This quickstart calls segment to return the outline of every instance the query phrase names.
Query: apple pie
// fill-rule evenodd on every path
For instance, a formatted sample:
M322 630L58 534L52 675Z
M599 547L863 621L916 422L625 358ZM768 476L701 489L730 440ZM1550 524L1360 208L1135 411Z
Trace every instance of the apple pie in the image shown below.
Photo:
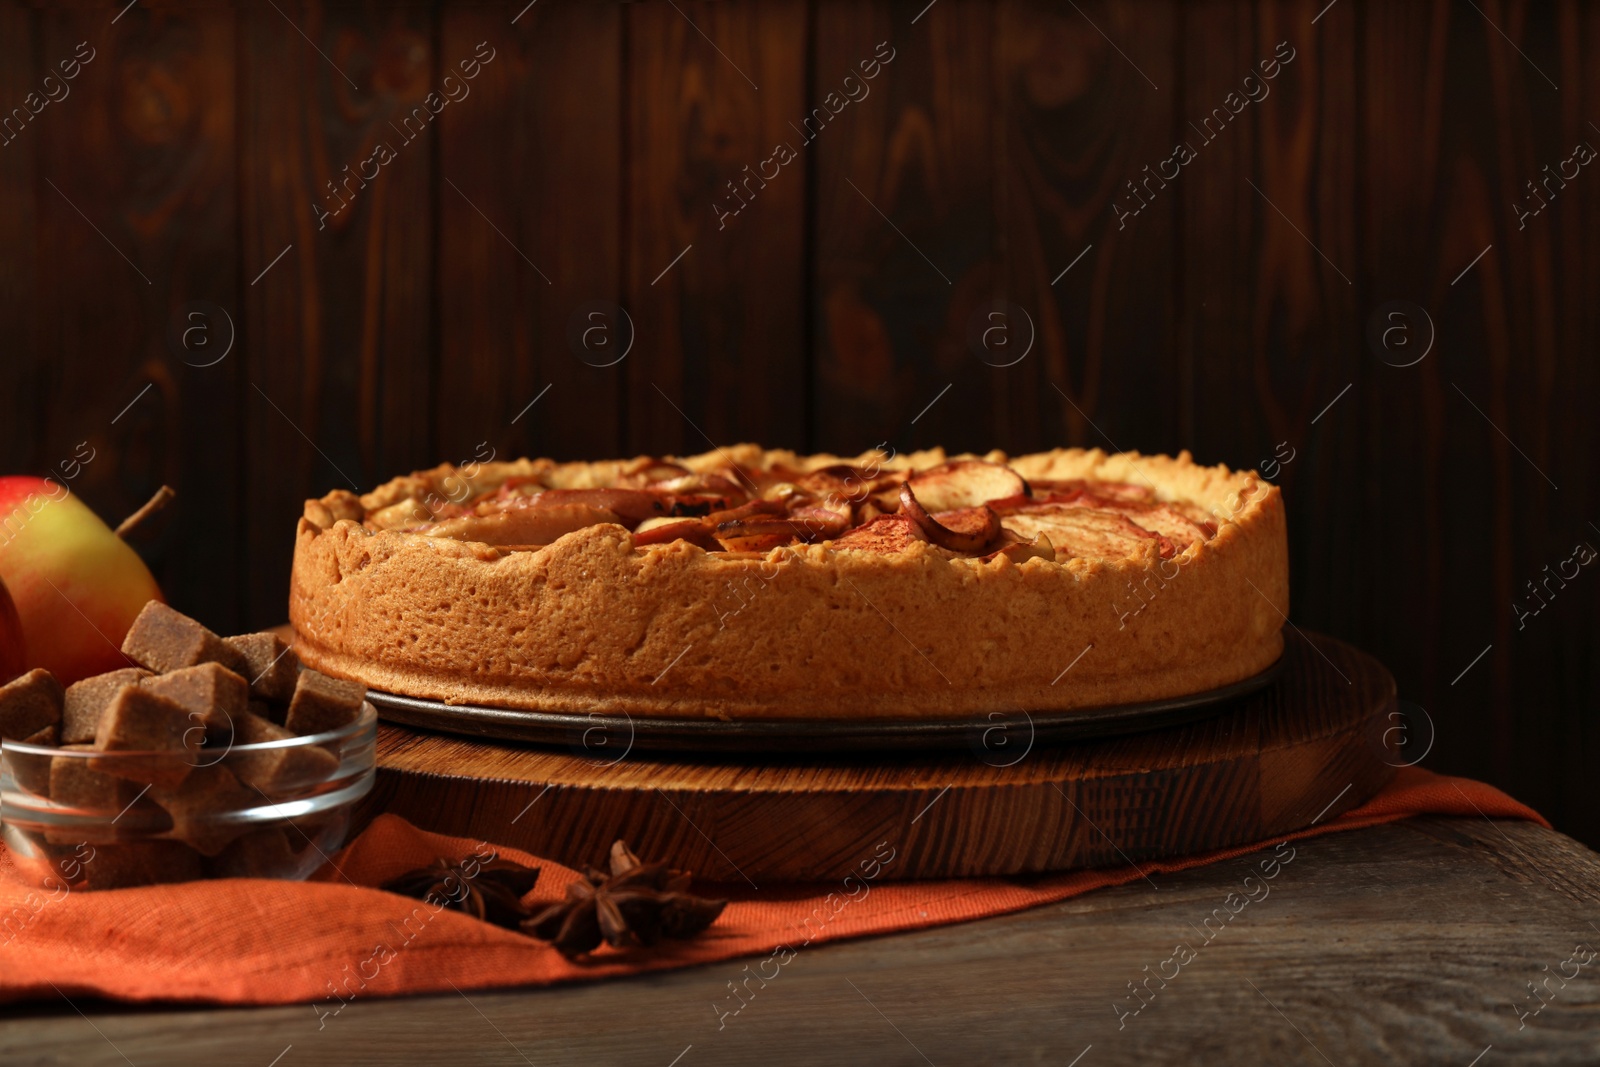
M695 456L578 463L529 460L439 467L398 478L362 496L341 490L307 503L297 533L289 605L299 654L307 666L387 692L460 704L651 717L960 719L987 713L1103 707L1201 692L1248 678L1277 661L1288 604L1286 525L1280 491L1253 473L1197 465L1189 458L1071 449L1024 456L867 453L850 459L739 445Z

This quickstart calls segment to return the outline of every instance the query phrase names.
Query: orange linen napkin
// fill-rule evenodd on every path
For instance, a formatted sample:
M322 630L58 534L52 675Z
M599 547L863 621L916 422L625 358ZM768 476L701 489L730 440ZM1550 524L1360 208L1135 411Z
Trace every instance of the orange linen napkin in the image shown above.
M455 859L474 853L480 843L423 832L396 816L382 816L309 883L236 880L49 896L20 882L8 855L0 848L0 1001L92 996L131 1001L190 1001L233 1004L309 1003L320 1027L352 1001L381 996L542 984L616 976L749 956L768 978L809 944L952 923L1012 912L1155 874L1208 865L1278 844L1277 858L1292 864L1292 849L1273 841L1135 866L1022 877L898 882L884 880L895 864L893 841L863 856L862 876L839 884L727 885L696 890L732 900L720 920L698 939L623 953L603 948L590 963L572 963L538 940L370 887L445 856ZM1488 785L1407 767L1372 801L1323 824L1287 835L1288 841L1426 814L1523 819L1549 825L1540 815ZM500 855L543 869L533 899L557 900L578 872L506 847Z

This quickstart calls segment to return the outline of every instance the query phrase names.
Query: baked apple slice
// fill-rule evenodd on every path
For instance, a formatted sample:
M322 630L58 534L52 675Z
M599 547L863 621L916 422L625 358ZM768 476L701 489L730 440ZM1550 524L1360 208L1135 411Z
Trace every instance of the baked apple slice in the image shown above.
M1028 483L1011 468L1000 464L974 460L958 460L912 475L906 482L912 489L916 498L929 513L954 510L982 505L990 501L1029 495Z
M412 496L403 500L372 512L366 518L365 523L369 529L384 530L401 529L432 521L435 517L432 511L421 501Z
M1208 540L1215 532L1208 533L1204 527L1180 511L1164 503L1143 503L1126 501L1094 500L1086 495L1082 502L1098 509L1122 514L1140 527L1158 533L1170 540L1180 552L1196 542Z
M791 543L797 538L795 530L790 520L756 516L722 522L715 527L714 536L723 548L729 551L763 553Z
M1001 516L1003 524L1012 516L1070 506L1123 514L1138 526L1166 537L1180 551L1197 541L1204 541L1215 535L1216 529L1197 508L1179 502L1155 501L1145 488L1124 483L1073 480L1034 483L1034 497L1019 496L991 502L989 506Z
M686 473L677 477L650 483L645 487L647 491L664 499L674 515L704 515L733 508L747 501L750 495L746 488L723 476L713 473Z
M882 490L896 487L906 479L903 471L880 471L871 473L847 464L835 464L796 476L792 479L797 485L821 498L837 497L852 504L859 504Z
M921 526L908 516L893 514L881 516L851 530L831 542L832 548L891 554L902 552L915 543L928 541Z
M468 515L418 527L413 531L429 536L479 542L500 546L547 545L566 534L601 523L621 523L620 517L613 512L587 504L573 503L505 510L486 515Z
M987 562L1003 556L1017 564L1031 558L1038 558L1053 562L1057 558L1053 544L1047 534L1040 532L1031 539L1025 539L1010 530L1002 529L999 538L999 547L980 558Z
M1035 497L1041 502L1054 501L1057 497L1062 502L1084 493L1089 493L1102 499L1137 502L1155 501L1154 492L1149 486L1120 482L1079 479L1061 479L1057 480L1036 480L1032 485Z
M706 521L715 527L724 523L761 517L780 518L787 515L787 510L781 502L761 499L756 499L732 508L712 512L706 516Z
M836 507L824 504L793 506L789 513L792 527L800 539L809 542L816 542L838 537L853 525L853 515L848 503L841 501Z
M618 480L633 484L649 486L668 480L694 476L689 468L677 463L652 457L642 457L622 472Z
M1057 559L1080 557L1112 559L1143 555L1153 545L1160 557L1169 558L1176 552L1172 542L1165 537L1135 524L1126 516L1115 512L1071 505L1051 505L1009 515L1002 520L1005 528L1020 537L1030 539L1042 534L1049 538Z
M650 518L668 516L669 505L659 497L641 490L613 488L596 489L548 489L531 496L516 498L503 504L504 510L533 510L577 506L587 506L611 513L618 518L604 521L622 521L624 525L635 526Z
M723 547L716 539L711 528L699 519L676 517L658 517L645 520L633 533L635 546L644 546L670 543L677 540L683 540L709 551L719 551Z
M933 543L956 552L972 553L981 552L1000 531L1000 518L987 506L962 507L931 514L920 501L913 488L913 479L900 487L901 512L914 520Z

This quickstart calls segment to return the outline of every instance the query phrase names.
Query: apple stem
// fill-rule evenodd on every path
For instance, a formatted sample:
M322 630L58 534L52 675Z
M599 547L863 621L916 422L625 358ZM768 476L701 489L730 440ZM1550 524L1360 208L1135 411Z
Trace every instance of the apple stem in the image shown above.
M129 533L137 533L138 529L152 516L165 509L175 496L175 491L164 484L147 502L121 522L114 532L120 538L127 541Z

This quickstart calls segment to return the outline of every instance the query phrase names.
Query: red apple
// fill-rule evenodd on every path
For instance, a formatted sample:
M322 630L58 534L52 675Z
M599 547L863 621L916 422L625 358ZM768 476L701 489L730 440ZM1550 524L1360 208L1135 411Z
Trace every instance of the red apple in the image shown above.
M27 476L0 477L0 578L8 587L19 617L28 659L25 666L47 668L64 684L128 665L119 648L133 619L148 601L163 599L158 585L141 558L87 507L58 482Z
M4 582L0 580L0 686L22 674L26 669L26 654L21 621Z

